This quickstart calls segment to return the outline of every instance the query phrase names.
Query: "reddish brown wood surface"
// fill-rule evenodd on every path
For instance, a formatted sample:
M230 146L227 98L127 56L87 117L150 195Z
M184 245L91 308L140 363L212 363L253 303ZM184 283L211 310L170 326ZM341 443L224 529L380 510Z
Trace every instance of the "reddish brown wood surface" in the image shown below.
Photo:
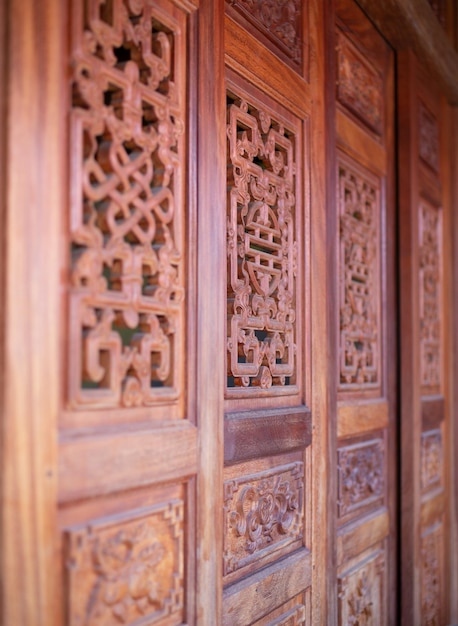
M439 24L443 14L450 39L458 13L451 3L428 2L359 0L260 2L241 0L86 0L38 2L0 2L0 401L1 417L0 622L6 626L100 626L115 623L265 626L363 623L445 624L458 620L457 557L456 365L457 249L456 117L444 100L457 98L455 56ZM397 50L398 100L394 101L394 54L387 42L421 51L420 63L411 52ZM398 156L394 154L395 117L398 130ZM425 76L421 64L435 69L435 76ZM397 280L400 284L399 319L396 314Z

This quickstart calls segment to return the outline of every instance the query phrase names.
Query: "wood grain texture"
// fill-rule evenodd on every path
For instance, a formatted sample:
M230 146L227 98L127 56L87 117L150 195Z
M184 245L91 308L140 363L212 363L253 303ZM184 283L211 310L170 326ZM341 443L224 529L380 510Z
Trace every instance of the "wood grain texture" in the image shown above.
M357 159L363 166L374 172L382 174L386 171L387 163L387 157L383 146L375 139L367 135L362 128L340 110L336 111L336 123L338 135L339 146L352 157Z
M222 626L243 626L258 619L272 611L278 606L285 603L289 599L297 595L311 585L312 567L310 552L301 550L281 561L267 567L252 576L246 581L237 582L224 590L224 608Z
M347 560L351 559L362 553L367 548L381 541L389 534L390 526L390 521L388 511L384 508L377 512L368 516L361 521L354 522L343 528L339 532L337 538L337 557L339 563L343 563Z
M227 35L226 56L227 65L233 69L247 76L253 84L265 91L299 116L310 110L310 86L304 81L299 79L296 72L280 61L277 56L265 48L250 34L235 23L230 17L226 15L225 22L225 27Z
M361 404L356 401L349 403L342 401L338 403L338 414L337 433L339 438L344 437L361 434L375 430L386 428L389 423L388 403L384 400L374 400Z
M21 0L3 6L8 37L7 66L7 86L9 118L6 140L6 200L7 214L4 236L8 243L5 253L6 277L4 300L6 332L4 350L4 403L2 415L3 446L2 463L2 571L3 599L1 623L25 626L57 626L57 610L60 594L59 572L55 565L56 526L55 507L57 484L56 459L56 426L59 392L58 342L59 334L59 243L63 202L64 160L62 152L65 109L62 94L64 75L64 48L63 44L64 4L53 0L43 3Z
M399 0L395 2L379 2L375 0L357 0L360 5L394 47L400 49L409 48L415 52L420 62L424 64L439 83L452 104L458 104L458 55L448 38L444 36L444 32L427 2L418 2L414 0Z
M196 472L197 433L194 427L188 424L181 428L165 428L153 430L118 431L114 433L107 431L101 434L74 438L63 436L60 441L59 470L59 498L61 502L90 497L116 490L127 489L160 481L176 480L183 476L190 476ZM172 464L169 459L175 459Z
M416 154L415 147L416 100L415 93L414 57L410 52L399 55L398 74L398 121L399 134L398 159L405 164L405 174L400 181L399 198L399 236L403 244L400 250L400 323L402 332L401 355L401 383L403 390L400 409L401 419L401 491L403 495L401 503L401 556L403 585L401 599L401 610L403 623L420 623L420 609L415 599L419 597L420 589L419 573L415 565L419 558L420 542L418 517L420 497L420 445L421 429L419 418L421 412L420 397L420 372L418 300L418 225L416 207L417 198L418 172L414 165L412 154Z
M222 520L223 448L223 429L224 359L214 357L225 353L224 321L226 308L225 295L226 258L217 252L225 250L225 212L223 208L226 194L226 173L224 59L224 0L202 3L198 16L198 84L196 105L198 109L197 161L198 167L197 185L199 216L197 231L198 255L197 262L198 310L197 325L197 415L199 430L198 446L199 454L197 487L198 511L197 525L198 541L197 587L200 591L197 601L196 621L203 626L212 626L220 622L222 613L222 585L221 570L223 537Z
M259 411L250 411L226 414L224 426L224 459L226 464L233 463L254 458L273 455L305 448L311 443L311 413L309 409L305 407L282 408Z
M313 563L311 624L337 624L336 554L334 548L336 523L335 506L337 498L337 476L334 470L337 449L336 394L338 375L331 363L337 363L337 329L336 316L338 305L335 289L337 278L337 252L335 242L337 219L335 208L336 168L326 165L334 162L336 141L335 126L335 22L334 3L314 0L310 4L310 20L316 26L311 33L311 82L313 88L312 162L313 207L311 229L312 253L311 291L313 328L312 341L312 360L313 364L312 395L313 436L311 481L313 485L326 484L326 489L313 488L312 529L312 555ZM333 51L326 60L327 50Z
M444 418L445 412L445 403L443 395L437 396L430 396L422 400L421 410L422 412L422 428L424 431L438 427Z

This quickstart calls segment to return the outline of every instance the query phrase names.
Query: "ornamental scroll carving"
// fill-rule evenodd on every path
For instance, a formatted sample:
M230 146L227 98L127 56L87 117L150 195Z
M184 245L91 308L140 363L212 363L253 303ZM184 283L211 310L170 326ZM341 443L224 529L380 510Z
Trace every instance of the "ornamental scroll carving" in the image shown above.
M443 471L443 453L442 436L441 431L438 429L423 433L421 439L421 483L422 489L424 492L441 484Z
M384 624L385 590L385 557L383 551L378 551L362 563L339 577L338 582L339 612L339 626L371 626Z
M440 391L442 373L441 318L441 297L442 281L441 270L442 260L441 237L442 230L441 223L441 210L423 201L420 205L419 225L420 265L419 271L420 313L420 350L421 356L420 365L422 392L427 393L436 393Z
M439 129L436 117L431 113L421 101L419 103L419 153L422 160L437 173L439 172Z
M438 525L434 528L430 529L422 536L421 543L421 588L422 626L439 626L443 623L442 618L442 593L441 586L443 538L442 537L442 525Z
M173 615L180 624L183 618L184 587L183 580L183 503L177 499L163 506L155 507L128 518L96 521L92 524L67 531L67 558L66 562L69 591L69 626L106 626L114 624L136 625L162 623L163 618Z
M146 406L176 398L180 390L181 376L179 361L183 330L184 283L183 260L183 207L184 73L184 17L172 17L151 0L78 0L73 3L73 84L72 109L71 256L70 320L71 343L70 384L70 406L98 406L117 407Z
M300 67L302 60L302 22L303 2L299 0L228 0L229 4L242 16L258 30L262 33L295 65Z
M273 391L290 386L296 382L296 278L297 246L295 238L295 137L272 117L268 111L259 109L238 98L228 97L228 203L227 236L228 271L227 297L228 309L227 313L228 387L253 388L264 391Z
M225 507L224 576L255 561L259 563L272 553L296 543L302 539L304 515L303 510L303 493L304 465L300 461L289 465L233 480L227 481L224 486Z
M383 498L384 490L384 445L381 439L340 448L338 452L338 506L339 518L360 508L378 502Z
M369 64L361 53L342 33L338 33L337 60L337 97L340 103L346 107L371 129L380 135L383 129L383 104L384 100L382 76Z
M380 273L380 195L377 181L350 166L342 161L339 166L338 200L340 220L340 389L368 389L380 385L380 290L381 286Z

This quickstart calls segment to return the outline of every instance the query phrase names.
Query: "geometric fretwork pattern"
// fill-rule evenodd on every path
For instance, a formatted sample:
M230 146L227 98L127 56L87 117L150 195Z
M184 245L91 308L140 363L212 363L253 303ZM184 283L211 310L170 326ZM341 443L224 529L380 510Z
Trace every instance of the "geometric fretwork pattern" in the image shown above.
M441 382L441 362L442 358L441 339L441 291L442 287L441 274L441 210L423 201L420 206L419 226L420 262L419 275L420 305L420 346L421 354L420 359L421 383L424 393L439 393Z
M296 382L296 304L295 284L296 262L295 223L295 137L265 109L261 110L234 96L228 96L228 190L227 241L228 263L227 294L227 315L228 387L255 388L267 391L286 387Z
M340 219L340 293L340 389L365 389L380 385L380 286L380 196L378 182L369 176L343 162L339 164L338 199Z
M182 337L184 285L183 258L183 140L184 126L183 23L169 16L151 0L78 0L73 3L71 178L71 274L70 307L71 358L70 367L70 405L120 407L147 406L175 398L180 390L180 370L178 366Z

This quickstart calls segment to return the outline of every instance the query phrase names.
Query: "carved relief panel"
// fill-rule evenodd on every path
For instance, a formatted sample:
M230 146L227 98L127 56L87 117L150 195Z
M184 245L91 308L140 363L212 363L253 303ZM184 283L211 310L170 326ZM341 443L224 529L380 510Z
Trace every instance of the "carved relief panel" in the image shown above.
M236 395L276 395L296 393L300 363L297 352L300 340L297 310L299 282L297 278L299 225L296 168L298 138L295 131L288 128L283 120L266 106L234 90L228 93L228 137L227 268L227 391L228 397Z
M363 512L369 507L374 508L382 503L385 489L385 466L384 443L381 438L339 448L338 453L338 516L342 517Z
M420 316L420 352L421 358L420 365L422 394L440 393L442 380L442 325L441 321L442 311L442 247L441 243L442 231L442 215L441 210L422 200L419 209L419 244L420 266L419 270Z
M259 567L276 554L283 555L302 544L304 519L304 465L301 461L228 480L224 483L224 518L225 522L224 543L224 561L223 566L225 576L254 563Z
M380 182L368 172L346 159L340 161L338 169L338 201L340 224L339 286L340 290L340 351L339 358L340 390L368 390L381 386L381 353L380 296L381 287L380 264Z
M422 491L427 491L441 485L443 473L443 451L442 434L440 429L436 429L427 432L423 432L421 438L421 483Z
M381 549L369 556L361 563L342 574L338 577L339 605L339 626L348 626L352 625L365 626L381 626L387 624L385 615L386 607L385 556Z
M443 608L442 584L443 576L443 527L440 522L437 525L426 530L421 539L421 606L422 626L434 626L443 624L443 618L442 614Z
M439 173L439 131L438 122L436 118L420 100L419 103L419 131L418 135L419 139L419 154L423 162L431 168L435 173Z
M307 3L300 0L226 0L231 14L255 35L257 39L261 36L262 40L285 61L298 71L302 70L304 58L307 52L307 26L304 22Z
M71 143L71 246L70 331L69 403L71 407L138 407L176 401L182 390L182 367L184 291L183 211L185 103L185 15L166 0L152 3L145 0L78 0L73 2L72 63L73 79Z
M69 529L66 533L66 565L68 584L68 625L73 626L107 626L113 624L137 625L162 623L181 624L184 618L184 570L183 501L174 500L158 506L131 512L124 515L98 520L84 526Z
M348 111L378 135L382 134L384 118L383 110L384 100L383 80L380 74L368 63L363 55L355 45L339 31L337 37L337 99Z

